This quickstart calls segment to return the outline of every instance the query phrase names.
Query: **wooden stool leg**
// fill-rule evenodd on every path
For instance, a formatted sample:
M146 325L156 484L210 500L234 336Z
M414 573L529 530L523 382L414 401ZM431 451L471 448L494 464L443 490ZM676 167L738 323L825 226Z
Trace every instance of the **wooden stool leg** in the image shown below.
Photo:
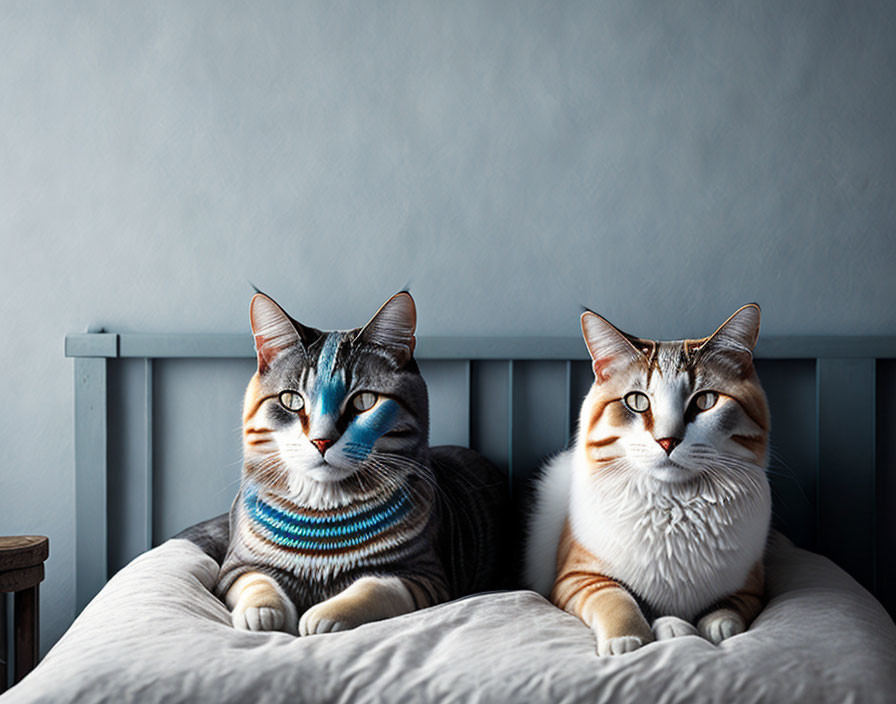
M7 664L9 655L7 637L7 596L5 592L0 592L0 694L6 690L8 683L8 668Z
M38 584L15 593L14 604L15 668L15 684L23 678L36 666L38 659L38 629L39 625L38 602Z

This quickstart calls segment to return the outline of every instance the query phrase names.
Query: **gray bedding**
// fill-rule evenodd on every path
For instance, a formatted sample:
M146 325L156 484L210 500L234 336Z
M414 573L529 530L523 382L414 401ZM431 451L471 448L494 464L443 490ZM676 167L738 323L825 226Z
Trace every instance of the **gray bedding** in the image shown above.
M876 600L832 562L775 537L768 560L770 602L749 631L716 646L695 636L651 644L625 656L597 658L592 633L575 618L558 610L532 591L485 593L346 632L299 638L284 634L239 632L231 628L226 608L211 594L219 566L187 540L173 539L134 560L107 584L32 674L1 698L2 704L24 701L68 702L119 701L162 702L384 702L439 701L464 702L789 702L896 702L896 626Z

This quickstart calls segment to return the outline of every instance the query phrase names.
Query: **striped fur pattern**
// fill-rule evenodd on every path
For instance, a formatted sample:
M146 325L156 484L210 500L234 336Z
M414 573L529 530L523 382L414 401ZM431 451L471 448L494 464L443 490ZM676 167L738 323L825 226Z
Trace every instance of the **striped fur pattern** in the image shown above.
M439 551L455 519L434 469L433 456L462 476L476 474L477 490L468 501L491 500L491 484L502 484L494 469L470 451L448 448L433 453L428 446L429 418L426 386L413 358L416 312L411 296L404 291L391 298L364 328L328 333L301 325L264 294L254 296L250 314L258 358L258 370L248 385L244 402L243 432L244 466L240 491L230 513L230 539L216 589L232 611L234 626L254 630L284 630L304 635L345 629L444 601L475 580L446 569ZM475 554L491 559L487 550L473 541ZM488 527L476 524L474 532L490 538Z
M576 444L547 464L538 483L527 548L526 575L529 584L594 629L600 654L625 653L655 639L698 633L716 643L745 629L760 610L763 591L762 559L770 520L770 489L765 475L770 421L767 403L752 362L752 350L759 336L759 307L753 304L741 308L709 338L661 343L628 335L588 310L582 316L583 333L592 358L595 380L582 406Z

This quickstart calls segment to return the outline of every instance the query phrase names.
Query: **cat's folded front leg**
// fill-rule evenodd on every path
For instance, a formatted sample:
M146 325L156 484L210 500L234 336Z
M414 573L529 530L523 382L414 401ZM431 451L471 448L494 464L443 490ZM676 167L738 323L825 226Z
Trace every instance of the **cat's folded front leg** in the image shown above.
M352 629L362 624L401 615L429 605L429 603L421 603L422 592L416 581L392 576L365 576L352 583L349 587L332 597L308 609L302 616L299 623L299 634L303 636Z
M623 654L637 649L653 640L653 634L634 597L622 587L611 587L596 591L582 608L582 617L592 628L596 634L598 651L600 656Z
M633 651L652 641L654 636L635 598L618 582L605 574L600 562L574 538L567 522L558 551L558 572L550 597L551 601L560 608L577 616L594 631L597 641L598 654L602 656L622 654Z
M603 575L592 573L573 572L562 574L556 583L551 597L555 604L578 617L595 632L598 654L602 656L622 654L633 651L652 641L654 636L634 597L624 588L613 580Z
M247 572L239 577L228 590L224 600L231 612L231 617L234 628L255 631L283 631L293 634L297 633L297 609L273 578L260 572Z

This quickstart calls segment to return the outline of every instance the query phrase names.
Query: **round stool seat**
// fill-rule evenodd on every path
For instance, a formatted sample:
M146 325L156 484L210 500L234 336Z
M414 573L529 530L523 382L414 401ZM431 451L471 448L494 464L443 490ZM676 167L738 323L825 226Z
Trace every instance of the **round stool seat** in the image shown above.
M0 572L41 564L48 558L48 537L33 535L0 537Z
M43 536L13 536L9 537L0 537L0 592L16 592L39 584L44 578L44 562L48 556L48 539Z

